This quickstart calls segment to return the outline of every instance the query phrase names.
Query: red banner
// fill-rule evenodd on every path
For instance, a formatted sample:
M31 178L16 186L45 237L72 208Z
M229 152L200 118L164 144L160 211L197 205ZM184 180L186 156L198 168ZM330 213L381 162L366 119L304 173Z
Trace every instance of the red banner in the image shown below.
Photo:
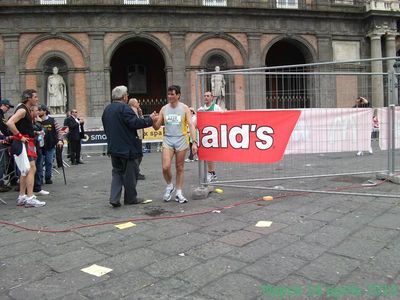
M199 160L232 162L253 163L273 163L281 160L292 132L300 115L301 111L295 110L251 110L247 111L202 112L197 113L197 125L199 132Z

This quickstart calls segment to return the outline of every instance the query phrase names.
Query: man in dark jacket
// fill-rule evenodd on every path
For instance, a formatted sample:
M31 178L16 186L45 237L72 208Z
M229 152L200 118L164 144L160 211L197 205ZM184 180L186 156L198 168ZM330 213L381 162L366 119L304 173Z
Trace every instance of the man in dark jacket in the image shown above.
M102 122L107 139L108 153L111 157L112 167L112 177L110 197L109 201L113 207L117 207L121 206L120 202L122 187L124 185L124 205L143 203L143 199L137 198L136 184L139 172L138 161L143 154L141 144L136 130L152 126L153 122L157 120L158 116L154 111L149 117L139 118L127 104L128 100L128 91L126 86L117 86L112 91L112 103L107 106L104 111L102 117Z
M63 147L63 143L62 136L60 133L60 127L57 122L53 117L49 116L50 113L48 107L43 104L39 106L39 116L42 120L42 125L45 133L44 138L44 145L42 148L43 157L45 166L45 184L52 184L52 172L53 160L55 153L55 147Z
M69 117L66 118L63 125L69 127L68 138L68 143L70 143L71 154L71 164L74 165L83 164L80 157L81 155L81 140L84 136L84 120L78 117L78 112L76 109L72 109Z

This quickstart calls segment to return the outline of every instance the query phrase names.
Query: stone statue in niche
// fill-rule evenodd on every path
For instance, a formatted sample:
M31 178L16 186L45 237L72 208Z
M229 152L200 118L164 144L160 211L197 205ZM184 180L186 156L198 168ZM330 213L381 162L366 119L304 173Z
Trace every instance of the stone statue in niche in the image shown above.
M223 74L213 74L211 77L211 87L212 93L215 98L215 100L220 107L224 110L226 109L225 106L225 85L226 83ZM215 68L215 72L219 72L221 67L217 66Z
M47 88L47 105L52 115L53 114L65 114L66 108L67 98L67 94L66 85L64 80L62 76L58 74L58 68L53 66L53 74L48 77Z

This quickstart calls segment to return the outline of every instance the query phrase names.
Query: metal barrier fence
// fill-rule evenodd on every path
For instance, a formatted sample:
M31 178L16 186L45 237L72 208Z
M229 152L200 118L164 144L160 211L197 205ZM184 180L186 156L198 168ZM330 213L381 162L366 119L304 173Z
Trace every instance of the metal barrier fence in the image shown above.
M203 185L225 186L242 188L333 193L358 195L350 192L337 191L344 179L363 182L368 185L374 185L377 174L392 176L399 170L399 162L395 158L399 153L398 137L400 126L400 111L393 104L398 105L398 87L397 80L398 74L392 70L396 57L388 58L272 67L214 72L198 72L198 106L202 106L202 93L211 88L211 76L218 74L224 76L226 84L225 103L228 110L266 109L266 111L278 109L296 109L301 111L301 116L291 136L283 159L277 163L263 164L217 162L217 171L218 181L207 183L206 164L199 164L199 182ZM364 108L353 108L358 97L367 98L372 106ZM378 117L380 135L371 137L373 126L373 115ZM389 72L375 72L377 64L387 68ZM319 187L313 191L304 187L311 185ZM379 196L399 197L390 193Z

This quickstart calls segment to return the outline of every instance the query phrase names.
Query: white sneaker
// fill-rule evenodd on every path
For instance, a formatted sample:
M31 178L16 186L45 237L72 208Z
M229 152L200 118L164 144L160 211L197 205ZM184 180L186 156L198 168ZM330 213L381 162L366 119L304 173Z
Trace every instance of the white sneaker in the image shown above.
M48 195L51 193L45 190L39 190L41 191L35 193L38 195Z
M27 198L29 197L26 198L25 207L41 207L47 204L43 201L39 201L36 197L37 196L30 196L32 197Z
M19 195L17 199L17 206L23 206L25 205L27 196L25 195Z
M373 150L371 150L373 149L369 150L369 154L373 154Z
M182 204L182 203L186 203L189 201L181 194L178 195L178 193L175 197L175 201L176 201Z
M363 156L363 152L361 151L359 151L359 153L358 151L356 155L359 156Z
M175 186L172 186L172 188L167 187L164 194L163 199L165 202L169 202L172 198L172 194L175 190Z
M192 162L195 161L188 158L184 160L186 161L184 162Z
M208 172L207 175L207 181L208 183L213 182L217 180L217 178L216 174L213 174Z

